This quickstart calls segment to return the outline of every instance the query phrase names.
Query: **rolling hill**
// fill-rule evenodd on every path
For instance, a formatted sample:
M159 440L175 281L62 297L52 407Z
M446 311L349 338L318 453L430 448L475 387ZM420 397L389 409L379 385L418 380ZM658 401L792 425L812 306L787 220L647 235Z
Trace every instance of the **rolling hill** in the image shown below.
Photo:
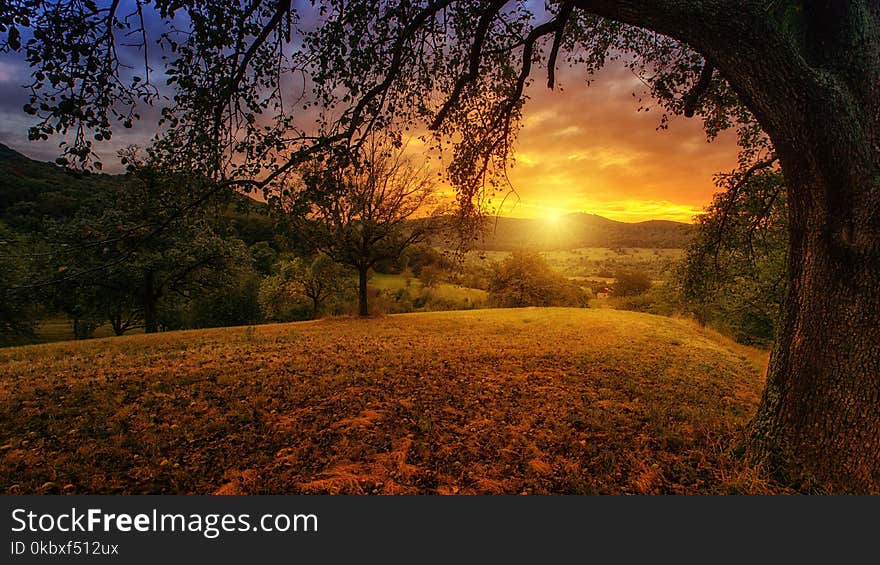
M375 319L330 319L314 322L173 332L0 349L0 492L7 494L45 493L387 494L714 493L766 493L780 490L729 452L758 403L766 354L734 344L683 320L605 309L526 308L394 315Z
M47 220L64 220L74 216L79 209L94 210L99 208L97 200L102 190L107 190L126 182L124 175L113 175L101 173L85 173L68 170L53 163L33 160L0 143L0 221L12 230L22 233L38 233L45 229ZM275 220L269 217L268 209L265 204L240 193L229 194L219 216L215 220L229 225L229 230L250 245L258 241L273 241Z
M543 219L500 218L488 218L485 236L477 242L477 247L489 251L508 251L525 247L543 250L564 250L581 247L610 248L636 247L643 248L686 248L693 231L693 225L663 220L656 220L634 223L621 222L590 214L577 213L563 216L551 222Z

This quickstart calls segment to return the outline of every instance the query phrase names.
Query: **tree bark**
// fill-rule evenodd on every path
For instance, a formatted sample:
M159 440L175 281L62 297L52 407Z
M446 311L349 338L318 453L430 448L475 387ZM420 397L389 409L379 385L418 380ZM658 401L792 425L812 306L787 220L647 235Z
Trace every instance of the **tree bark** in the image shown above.
M818 210L802 209L792 209L793 234L790 250L791 283L783 308L781 330L771 356L767 383L760 406L750 428L747 447L753 460L767 464L776 479L808 491L880 494L880 298L880 268L877 257L858 259L842 251L848 246L842 235L827 233L828 220Z
M878 21L867 37L861 21L848 22L851 14L836 14L844 19L833 23L834 12L808 13L805 28L809 41L802 59L791 60L776 53L751 52L753 59L765 58L761 71L749 65L734 66L737 57L715 49L713 57L727 62L729 80L744 96L774 144L781 163L788 193L789 225L788 289L762 400L748 434L747 449L753 461L765 464L775 477L802 490L814 492L880 494L880 81L865 81L865 77L880 77ZM873 53L863 52L862 43L874 46Z
M368 268L361 267L358 269L359 279L358 297L359 307L359 315L366 318L369 314L368 299L368 288L367 284L368 272Z

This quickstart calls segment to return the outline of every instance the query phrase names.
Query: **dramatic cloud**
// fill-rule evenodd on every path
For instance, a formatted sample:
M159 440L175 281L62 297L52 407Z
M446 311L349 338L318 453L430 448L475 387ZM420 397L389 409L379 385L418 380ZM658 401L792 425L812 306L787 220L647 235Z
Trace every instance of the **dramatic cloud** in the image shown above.
M638 112L639 102L632 94L641 92L644 86L627 70L618 66L604 70L588 87L583 77L568 69L561 73L563 89L547 90L543 77L537 77L527 93L530 99L525 108L523 125L515 151L515 163L509 174L515 193L493 199L503 216L537 217L576 212L592 213L624 221L663 219L689 221L710 201L714 190L712 174L733 168L736 155L735 137L729 133L708 144L699 119L674 119L667 130L656 130L661 118L658 109ZM7 55L0 58L0 141L33 158L52 161L59 153L57 138L41 143L27 142L27 128L33 121L21 111L28 95L29 69L19 60ZM114 155L119 148L131 143L145 145L156 131L157 110L147 107L143 120L130 130L119 129L112 142L95 144L108 172L118 172L122 169ZM423 149L415 139L408 150L419 156Z
M525 107L523 124L516 150L516 163L509 174L516 193L505 201L501 214L529 217L581 211L626 221L661 219L688 221L706 205L715 191L712 179L714 173L733 168L736 161L736 139L730 132L709 144L698 119L672 119L668 130L656 130L661 118L658 109L638 112L639 102L632 96L644 87L627 69L616 67L603 71L589 86L572 71L565 72L563 90L549 91L542 80L536 80L528 93L531 99Z

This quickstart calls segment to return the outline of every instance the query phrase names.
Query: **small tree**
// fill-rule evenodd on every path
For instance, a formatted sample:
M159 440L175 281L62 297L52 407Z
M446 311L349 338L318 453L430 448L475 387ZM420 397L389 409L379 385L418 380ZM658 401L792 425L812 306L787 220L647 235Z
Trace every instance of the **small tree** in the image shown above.
M614 295L619 297L628 296L636 296L644 293L651 288L652 282L646 273L634 270L616 272L615 281L612 287L612 291Z
M311 318L317 318L323 310L328 300L344 295L350 286L348 273L346 269L325 255L318 255L311 261L301 258L281 262L278 269L279 273L264 280L260 289L260 301L266 317L279 321L287 321L298 318L296 311L302 311L302 304L309 303Z
M317 317L322 312L326 302L333 297L344 293L349 286L349 273L343 266L335 262L326 255L321 254L309 263L299 259L294 275L303 295L311 301L313 317Z
M381 261L397 261L407 248L423 241L441 228L437 210L429 217L415 219L416 214L427 214L432 206L435 187L433 174L425 167L416 167L403 155L403 151L374 140L365 150L365 156L358 162L349 161L328 166L312 163L301 171L304 189L287 203L294 210L307 209L303 218L298 214L291 215L294 230L317 250L325 254L338 263L355 269L359 278L358 292L359 314L366 317L369 313L367 283L369 270Z
M537 252L516 251L500 263L490 281L488 290L490 304L499 307L557 306L569 306L586 307L588 303L588 295L581 288L553 270Z
M422 284L425 288L432 288L437 286L441 280L442 272L438 266L434 265L426 265L421 270L419 277Z

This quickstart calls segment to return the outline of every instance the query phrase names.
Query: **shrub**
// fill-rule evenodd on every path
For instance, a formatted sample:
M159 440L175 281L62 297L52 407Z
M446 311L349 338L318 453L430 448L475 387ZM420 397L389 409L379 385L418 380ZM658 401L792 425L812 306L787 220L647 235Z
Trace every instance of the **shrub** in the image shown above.
M635 311L659 315L664 315L669 316L677 312L681 311L682 307L680 303L678 292L671 284L654 286L645 292L638 295L625 296L613 299L613 306L618 309Z
M566 306L587 307L589 298L586 292L577 285L551 269L544 259L536 252L516 251L499 264L489 283L489 301L492 306L501 307L550 306Z
M258 323L262 320L261 308L258 300L260 287L259 279L255 276L246 276L230 285L221 287L197 297L190 306L190 319L188 325L192 327L215 327L244 325Z
M619 297L636 296L642 294L651 288L652 282L646 273L639 271L632 270L630 271L621 271L615 274L615 281L612 287L613 295Z
M434 287L441 282L443 273L439 267L435 265L425 265L421 270L419 278L423 286L427 288L431 288Z

